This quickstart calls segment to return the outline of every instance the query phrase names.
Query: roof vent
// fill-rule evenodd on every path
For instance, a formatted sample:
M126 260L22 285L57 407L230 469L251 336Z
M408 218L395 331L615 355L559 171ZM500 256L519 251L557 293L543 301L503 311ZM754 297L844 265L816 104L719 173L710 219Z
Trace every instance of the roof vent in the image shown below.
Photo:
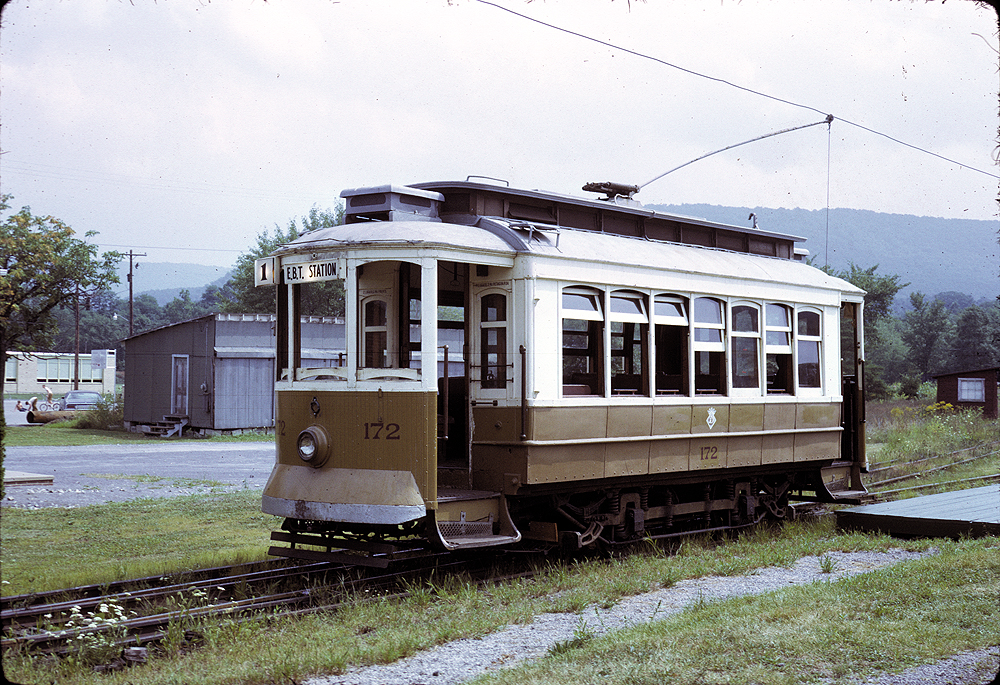
M353 223L369 221L440 221L439 209L444 197L441 193L396 185L385 185L372 187L349 189L342 191L340 196L346 199L345 216L345 223Z

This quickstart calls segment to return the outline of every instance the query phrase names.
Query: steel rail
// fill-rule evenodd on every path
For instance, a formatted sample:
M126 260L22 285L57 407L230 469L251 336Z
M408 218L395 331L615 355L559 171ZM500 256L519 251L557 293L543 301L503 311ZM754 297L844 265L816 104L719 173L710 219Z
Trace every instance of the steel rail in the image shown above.
M869 488L882 486L927 475L977 461L995 455L1000 454L999 450L981 455L953 462L936 467L920 471L916 473L908 474L873 482L866 484Z
M177 621L201 620L254 613L261 614L273 609L284 609L273 616L295 615L335 609L343 603L301 607L325 595L323 588L306 587L293 590L236 600L218 601L203 605L176 609L118 620L112 625L87 626L74 628L38 628L41 618L83 605L63 601L28 607L17 617L11 616L0 644L5 651L18 647L40 653L59 654L67 652L69 643L80 636L106 634L116 630L126 636L111 643L122 647L155 642L164 639L171 624ZM426 574L455 567L465 571L478 568L481 573L486 567L484 559L464 560L460 559L443 564L439 563L373 576L367 575L343 580L336 586L330 586L334 592L354 592L363 587L372 593L370 599L396 596L400 593L385 594L391 589ZM289 568L289 577L314 575L314 580L325 580L320 574L338 571L368 571L354 567L343 567L323 563ZM214 584L225 585L225 579L206 579L187 584L173 584L167 592L154 595L161 598L201 589ZM88 606L98 606L103 602L120 604L122 599L131 600L137 595L115 594L86 599ZM272 575L265 579L268 583L282 580L278 576ZM244 581L238 580L229 584L234 587ZM428 558L436 563L439 559L436 555Z

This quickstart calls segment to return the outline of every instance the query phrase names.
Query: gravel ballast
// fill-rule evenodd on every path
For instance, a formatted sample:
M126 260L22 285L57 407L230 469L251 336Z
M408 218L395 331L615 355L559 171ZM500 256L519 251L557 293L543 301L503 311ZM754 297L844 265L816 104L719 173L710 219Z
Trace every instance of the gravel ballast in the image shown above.
M819 556L804 557L788 568L770 567L743 576L709 577L681 581L669 588L630 597L607 609L592 608L580 613L550 613L537 616L530 624L509 626L481 639L464 639L438 646L390 664L353 669L344 674L308 680L308 685L454 685L466 682L483 673L500 670L542 657L557 643L572 640L575 632L584 627L589 634L599 635L670 616L697 602L719 600L739 596L771 592L788 586L830 581L872 571L899 562L925 556L921 553L893 550L889 552L832 552L827 555L833 562L833 572L823 573ZM989 682L997 672L998 648L962 654L939 662L914 668L900 674L887 674L873 680L857 681L866 685L906 685L925 684L982 685Z

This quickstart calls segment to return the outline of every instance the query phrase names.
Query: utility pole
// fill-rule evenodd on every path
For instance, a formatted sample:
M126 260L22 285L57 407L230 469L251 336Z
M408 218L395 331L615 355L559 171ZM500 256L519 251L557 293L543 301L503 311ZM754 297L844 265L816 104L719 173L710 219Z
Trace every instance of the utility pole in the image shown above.
M129 272L127 278L129 285L129 337L132 337L134 333L133 293L133 257L143 257L148 256L144 253L135 253L130 248L129 253Z
M79 283L76 284L75 305L75 333L74 356L74 378L73 389L78 391L80 378L79 367L80 325L80 288Z

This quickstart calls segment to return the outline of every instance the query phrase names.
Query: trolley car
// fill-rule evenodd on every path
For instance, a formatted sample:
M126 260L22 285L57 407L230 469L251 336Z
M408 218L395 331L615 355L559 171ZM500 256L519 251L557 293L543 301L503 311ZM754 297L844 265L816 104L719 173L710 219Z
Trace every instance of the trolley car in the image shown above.
M865 460L862 317L864 292L797 259L796 237L650 211L615 184L591 185L608 197L587 199L468 180L346 189L346 224L308 232L257 263L257 285L277 285L276 463L263 495L262 511L285 518L271 555L381 565L421 549L459 550L536 540L576 548L753 525L764 517L787 518L789 498L841 501L859 497ZM346 351L324 359L303 339L301 303L311 287L331 279L342 279L345 295Z

